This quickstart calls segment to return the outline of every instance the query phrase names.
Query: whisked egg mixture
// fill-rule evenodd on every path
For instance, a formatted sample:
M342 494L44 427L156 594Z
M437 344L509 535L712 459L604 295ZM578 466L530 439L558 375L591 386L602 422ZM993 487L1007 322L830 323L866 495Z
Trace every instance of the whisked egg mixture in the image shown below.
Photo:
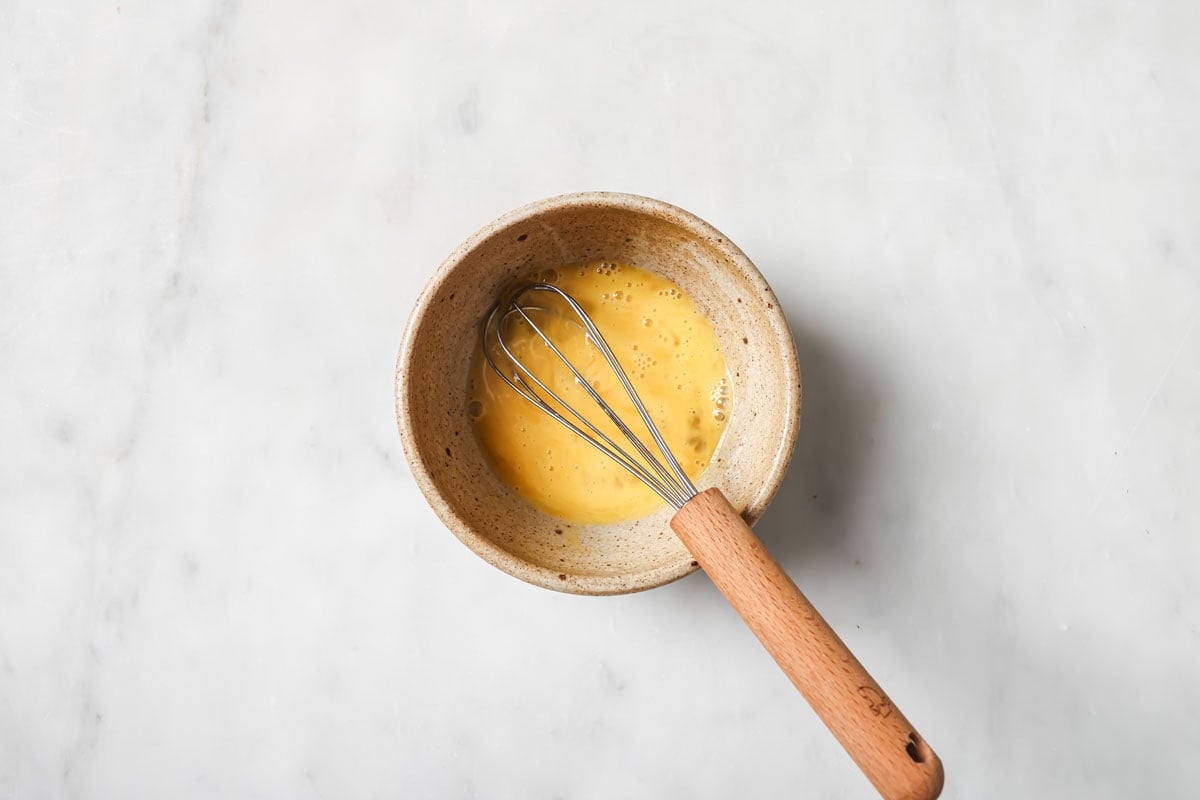
M723 355L710 323L676 284L636 267L614 262L596 262L545 271L535 279L554 284L573 297L592 319L625 370L661 434L690 477L695 478L709 465L730 413L732 395ZM479 345L473 361L467 407L477 439L496 474L535 508L570 523L603 524L637 518L664 506L663 500L635 477L510 388L490 368ZM588 341L581 322L556 295L539 293L528 314L640 439L654 450L653 440L600 351ZM629 453L635 451L555 354L525 321L511 317L503 332L510 351L545 384ZM493 356L502 369L512 365L493 341Z

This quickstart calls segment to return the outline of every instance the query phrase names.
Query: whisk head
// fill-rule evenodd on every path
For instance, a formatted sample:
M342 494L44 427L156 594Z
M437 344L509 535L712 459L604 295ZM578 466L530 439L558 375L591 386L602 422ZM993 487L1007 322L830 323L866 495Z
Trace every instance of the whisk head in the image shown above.
M518 289L491 309L482 330L482 350L489 366L505 384L632 474L674 508L679 509L697 494L697 490L666 443L625 371L594 322L575 299L552 283L534 283ZM569 314L578 319L587 342L602 355L636 410L658 454L620 417L534 319L538 312L561 313L530 302L537 293L549 293L558 297ZM523 322L573 375L576 383L585 391L628 442L633 452L620 445L558 394L514 353L505 338L508 327L519 320Z

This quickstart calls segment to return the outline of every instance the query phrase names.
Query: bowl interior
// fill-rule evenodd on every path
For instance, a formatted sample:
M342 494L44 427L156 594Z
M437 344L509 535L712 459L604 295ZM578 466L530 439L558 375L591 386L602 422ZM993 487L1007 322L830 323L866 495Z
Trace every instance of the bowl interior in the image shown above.
M762 513L781 480L794 443L800 402L799 379L791 336L773 293L747 258L719 232L686 212L657 201L626 195L594 193L553 198L518 210L482 229L450 256L425 290L410 321L397 372L397 404L400 427L413 473L435 510L457 536L486 560L522 579L549 588L585 594L610 594L649 588L680 577L696 568L689 554L669 528L670 508L634 521L609 525L571 525L533 509L495 477L475 441L466 409L468 373L481 321L502 290L536 271L599 259L622 261L669 278L689 294L712 323L724 352L733 388L733 402L726 432L698 487L718 486L751 522Z

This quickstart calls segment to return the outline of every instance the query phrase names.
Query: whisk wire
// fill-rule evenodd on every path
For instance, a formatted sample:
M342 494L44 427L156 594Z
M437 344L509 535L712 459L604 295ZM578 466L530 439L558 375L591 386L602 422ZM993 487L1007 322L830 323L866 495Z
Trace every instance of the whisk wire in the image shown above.
M533 373L511 351L501 335L497 340L500 348L519 371L514 373L511 381L496 364L490 353L486 353L489 364L505 383L539 408L614 460L640 480L646 482L655 480L641 464L589 420L579 413ZM573 422L563 415L535 391L525 380L526 375L545 393L606 444L610 450L593 440ZM652 487L668 504L675 505L687 502L669 487L660 487L655 483Z
M499 304L491 310L482 331L484 355L491 369L512 389L631 473L671 506L679 509L697 494L697 490L666 443L616 356L591 318L577 301L561 289L551 284L535 283L520 289L511 296L503 313ZM668 466L664 466L645 443L635 434L527 312L534 307L522 307L518 302L522 295L534 291L547 291L559 296L583 325L589 342L598 349L633 404ZM593 400L640 454L648 469L557 394L524 364L508 347L503 330L509 317L516 313L568 369ZM493 333L499 348L516 369L511 379L495 360L490 343ZM592 435L561 413L528 384L526 377L583 425Z
M532 374L532 379L557 402L574 416L608 447L592 438L535 392L519 372L514 372L511 379L496 363L490 351L485 348L485 355L490 367L501 379L508 386L572 432L585 440L599 451L613 460L648 486L665 502L677 508L681 507L682 501L672 492L660 487L654 478L624 450L583 416L579 414ZM519 360L514 357L500 336L498 340L500 347L516 366L523 367ZM490 328L497 310L493 309L484 332Z
M653 438L659 450L667 460L679 484L687 493L688 500L698 492L663 438L640 398L627 374L594 322L575 299L554 285L541 283L532 285L518 292L517 297L525 291L534 290L550 291L558 295L568 304L584 325L592 342L598 347L637 410L640 417ZM593 398L611 415L611 409L597 396L593 392Z
M675 491L671 492L686 501L683 495L686 489L676 483L672 475L657 460L650 450L604 400L594 388L572 363L529 316L524 308L515 305L514 311L518 313L574 376L577 382L590 396L613 423L637 450L665 484ZM528 374L541 386L548 391L550 390L519 362L514 362L522 371ZM572 414L579 416L571 407ZM589 338L593 334L589 330Z

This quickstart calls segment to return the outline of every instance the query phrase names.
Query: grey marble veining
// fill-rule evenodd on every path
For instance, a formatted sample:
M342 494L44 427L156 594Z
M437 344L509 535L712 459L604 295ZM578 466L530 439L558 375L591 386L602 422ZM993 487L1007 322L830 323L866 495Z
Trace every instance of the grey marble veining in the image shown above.
M741 244L776 289L793 325L806 387L797 459L759 534L946 761L948 797L1186 797L1200 793L1200 499L1200 154L1200 20L1189 2L882 4L618 2L590 7L536 3L17 2L0 16L0 797L873 797L872 791L702 574L642 595L605 599L562 596L518 583L476 559L438 524L406 471L391 408L392 365L407 313L430 271L464 236L506 209L557 192L608 188L657 196L701 214Z

